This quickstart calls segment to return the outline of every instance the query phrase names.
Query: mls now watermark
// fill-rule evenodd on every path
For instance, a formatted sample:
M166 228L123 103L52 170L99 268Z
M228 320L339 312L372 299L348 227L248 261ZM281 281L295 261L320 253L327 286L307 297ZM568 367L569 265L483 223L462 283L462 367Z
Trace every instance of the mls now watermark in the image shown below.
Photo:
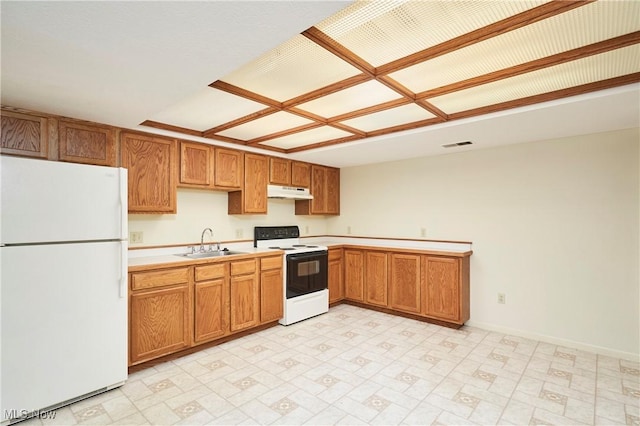
M42 420L51 419L56 419L56 411L54 410L49 411L39 410L15 409L5 409L3 415L4 418L13 421L20 420L24 420L32 418L38 418Z

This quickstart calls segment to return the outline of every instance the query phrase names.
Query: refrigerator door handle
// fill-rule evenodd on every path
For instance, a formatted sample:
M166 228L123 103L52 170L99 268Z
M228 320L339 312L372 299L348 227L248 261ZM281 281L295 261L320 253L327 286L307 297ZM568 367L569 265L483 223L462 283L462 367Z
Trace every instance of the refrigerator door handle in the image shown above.
M121 245L121 272L119 282L119 296L121 299L127 297L127 289L128 267L128 255L127 244L124 240Z
M121 214L120 223L120 230L121 236L119 237L123 240L128 240L128 174L128 170L124 168L120 168L119 184L120 184L119 194L120 198L120 210Z

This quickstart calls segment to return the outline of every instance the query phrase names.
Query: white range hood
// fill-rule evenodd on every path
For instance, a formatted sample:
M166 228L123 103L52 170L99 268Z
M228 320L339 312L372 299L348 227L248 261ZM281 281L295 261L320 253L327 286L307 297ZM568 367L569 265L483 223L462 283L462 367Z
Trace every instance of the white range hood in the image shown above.
M272 185L268 185L267 192L267 197L270 198L286 199L301 200L309 200L314 199L308 188L301 188L285 186Z

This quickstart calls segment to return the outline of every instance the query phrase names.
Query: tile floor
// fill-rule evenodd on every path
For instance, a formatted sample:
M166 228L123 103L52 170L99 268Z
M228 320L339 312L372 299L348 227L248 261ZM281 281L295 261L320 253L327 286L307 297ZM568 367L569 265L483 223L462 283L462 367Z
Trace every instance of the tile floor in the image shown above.
M317 425L340 424L456 424L579 425L640 424L640 366L636 363L469 327L455 330L346 305L331 308L330 313L287 327L279 326L132 374L126 384L122 387L58 410L55 419L30 419L20 425L45 424L161 425L178 424L304 424Z

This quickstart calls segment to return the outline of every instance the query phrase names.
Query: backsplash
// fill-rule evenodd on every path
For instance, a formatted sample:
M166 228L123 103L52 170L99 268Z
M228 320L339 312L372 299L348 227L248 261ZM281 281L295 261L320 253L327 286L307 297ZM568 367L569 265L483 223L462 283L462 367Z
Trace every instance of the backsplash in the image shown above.
M254 215L240 216L227 214L227 193L219 191L207 191L195 189L178 188L177 199L177 214L152 215L148 214L132 214L128 216L130 247L139 247L199 243L203 229L210 227L213 231L213 241L226 241L253 240L253 226L266 226L299 225L301 236L322 235L327 234L327 219L323 217L296 216L294 200L268 199L268 215ZM142 243L132 241L132 233L142 233ZM211 240L207 234L206 240Z

